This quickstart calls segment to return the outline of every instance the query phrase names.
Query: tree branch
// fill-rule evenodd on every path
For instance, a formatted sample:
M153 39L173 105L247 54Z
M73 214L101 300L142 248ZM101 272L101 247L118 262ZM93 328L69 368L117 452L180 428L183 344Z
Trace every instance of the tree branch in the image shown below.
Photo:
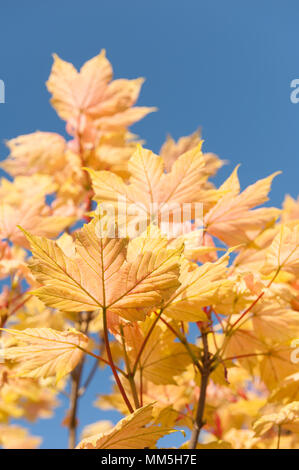
M77 430L77 414L78 406L79 392L80 382L82 374L84 361L84 356L81 361L75 369L71 375L71 382L70 405L70 409L68 418L69 420L69 447L70 449L74 448L76 444Z
M209 378L211 371L211 362L209 350L208 351L207 331L202 331L203 352L202 363L201 380L200 395L199 397L194 425L189 445L189 449L196 449L200 432L204 424L203 418L204 414L206 398L206 394Z
M80 362L74 370L71 375L71 383L70 404L68 420L69 420L69 448L74 448L76 444L77 430L77 416L79 393L80 383L84 365L85 357L84 355ZM86 334L87 334L90 320L91 318L91 312L81 312L79 320L79 330Z

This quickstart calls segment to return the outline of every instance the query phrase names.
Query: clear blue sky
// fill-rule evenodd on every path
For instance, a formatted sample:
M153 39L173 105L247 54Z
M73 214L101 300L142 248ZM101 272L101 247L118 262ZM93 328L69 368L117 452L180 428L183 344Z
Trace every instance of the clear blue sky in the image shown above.
M231 162L219 172L216 182L221 183L237 163L241 162L240 176L242 187L277 170L284 171L275 181L271 195L274 205L280 205L286 192L297 197L299 165L299 106L290 102L290 82L299 76L299 0L150 0L47 0L1 0L0 51L0 77L6 84L6 104L0 104L0 155L3 159L7 153L3 143L5 139L37 130L64 132L64 126L48 103L49 97L44 84L50 72L53 51L78 66L104 48L113 65L116 77L132 78L143 75L146 79L139 104L158 106L159 110L136 125L133 130L144 138L151 149L158 151L168 132L176 138L190 133L201 125L205 142L205 150L212 151ZM59 407L58 418L32 426L32 432L44 434L44 447L65 447L67 433L58 428L63 415ZM104 380L92 387L80 409L81 420L88 423L101 419L116 419L116 413L104 413L91 407L95 392L108 391L110 384Z

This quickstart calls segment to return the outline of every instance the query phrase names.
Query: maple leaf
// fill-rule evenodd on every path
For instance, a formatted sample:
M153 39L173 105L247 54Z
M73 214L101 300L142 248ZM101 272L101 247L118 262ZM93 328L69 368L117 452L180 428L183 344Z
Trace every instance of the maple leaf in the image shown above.
M188 231L182 235L171 241L170 245L172 246L178 243L184 243L184 254L186 258L194 262L198 262L203 263L208 262L217 261L218 257L217 255L217 251L225 251L225 249L221 247L217 247L214 242L213 238L206 232L201 228L196 228L193 226L191 226L191 231Z
M81 434L81 436L82 440L99 434L104 433L111 430L113 427L113 423L110 421L106 420L102 420L85 426Z
M174 139L169 135L166 141L161 148L160 152L160 156L163 158L166 170L170 171L173 164L177 159L181 155L194 148L200 143L202 139L200 131L197 131L192 134L188 136L182 137L175 143ZM204 153L203 157L205 161L204 170L208 175L214 175L218 169L222 166L224 162L219 159L215 154L211 153Z
M163 312L168 316L176 320L185 321L206 321L208 317L201 308L212 304L218 300L217 293L221 287L223 293L231 288L231 283L226 279L227 275L227 265L230 257L226 254L214 263L206 263L201 266L191 263L186 260L182 262L179 280L181 284L176 291L164 305Z
M44 196L49 195L54 192L57 188L57 186L50 175L43 175L38 174L30 176L17 176L12 182L4 178L1 179L0 192L0 200L15 207L20 205L26 198L34 198L38 196L40 197Z
M21 276L28 274L28 269L26 263L26 254L25 250L20 247L16 246L11 247L7 241L0 241L0 279L4 279L10 275L14 275L16 273Z
M140 119L153 110L153 108L142 107L132 108L138 97L143 79L129 80L122 79L111 81L113 73L111 64L106 57L104 49L100 54L86 62L78 72L72 64L62 60L55 53L53 67L47 85L49 91L52 95L51 103L61 118L69 122L77 131L82 132L87 124L86 119L91 120L96 127L111 129L124 128Z
M125 178L129 178L129 174L127 166L127 162L135 150L138 143L136 140L136 136L126 131L105 132L100 136L99 141L93 152L88 152L86 160L86 166L95 170L109 170Z
M277 219L280 213L279 209L271 208L266 208L252 209L262 204L268 200L268 195L271 185L273 179L279 172L261 180L250 186L240 193L240 186L237 174L238 166L229 178L223 184L220 189L225 193L206 215L204 219L204 224L207 231L212 235L218 238L228 245L232 246L244 243L248 243L256 238L259 233Z
M9 329L5 331L14 337L17 342L17 346L4 347L2 354L5 360L13 361L17 363L16 374L19 376L36 378L41 377L45 378L56 375L57 381L73 370L83 356L83 350L88 346L88 338L82 333L74 329L66 331L57 331L50 328L28 328L24 330L19 330Z
M224 436L226 441L230 442L233 449L256 449L258 444L260 440L251 429L246 429L232 428L226 432Z
M143 449L153 447L160 438L165 435L176 431L171 429L153 424L153 404L149 404L137 410L132 414L127 417L122 419L112 430L85 439L80 442L77 447L79 449Z
M274 341L286 341L287 339L291 339L298 336L299 332L299 317L297 312L289 308L287 308L277 305L273 302L258 304L253 313L252 320L253 328L258 335L263 338L270 338Z
M72 223L74 217L67 217L52 215L41 215L41 211L44 207L44 201L36 199L35 201L26 199L21 206L17 209L7 204L0 204L0 237L3 239L7 239L12 242L25 248L28 248L28 244L23 234L19 229L19 224L25 229L29 230L38 235L42 235L50 237L56 237L64 228Z
M49 132L38 132L22 135L10 140L6 144L10 151L9 157L1 165L4 170L14 176L23 175L27 176L37 174L52 174L63 169L65 162L64 154L66 149L66 143L64 138L58 134Z
M0 424L0 435L1 433L0 441L0 445L5 449L33 449L38 448L42 441L40 437L31 436L26 428L14 425L10 425Z
M270 413L268 413L261 417L254 423L253 428L257 435L262 435L264 434L274 427L278 427L295 432L299 433L299 402L296 401L284 406L280 406L280 410Z
M131 176L128 184L120 177L110 172L89 170L95 194L94 199L99 203L107 203L112 205L116 211L125 217L125 223L140 224L145 229L151 223L158 223L163 231L163 223L167 234L177 225L181 227L182 223L184 204L190 204L190 215L201 216L194 213L194 202L209 204L219 197L215 189L206 190L205 183L207 176L204 170L204 160L201 150L201 144L179 157L172 166L171 172L165 174L164 170L163 159L152 152L139 146L128 162L128 166ZM176 225L176 218L179 219ZM173 225L168 226L168 222Z
M299 400L299 372L295 372L295 373L291 375L286 377L278 384L276 388L273 389L270 395L269 400L271 402L290 402Z
M297 200L293 199L291 196L287 195L283 203L282 220L283 223L287 223L291 221L299 220L299 197L297 197Z
M244 327L236 329L234 332L227 337L224 338L225 349L225 353L224 357L234 358L234 357L238 358L238 361L241 365L252 373L258 362L258 352L263 354L266 350L265 344L248 326L244 325Z
M299 223L293 226L282 225L279 232L266 252L266 261L263 269L263 273L268 274L274 271L282 270L298 276L299 274Z
M46 196L52 193L56 188L56 186L51 178L45 175L36 175L33 177L27 177L19 176L12 182L2 180L2 184L0 188L0 238L8 240L25 248L28 248L28 244L22 232L19 230L18 225L22 225L23 228L31 231L35 234L51 237L55 237L66 227L71 224L74 218L69 216L57 215L52 210L50 206L46 205Z
M176 384L175 377L181 374L190 363L190 357L182 344L175 343L173 333L162 324L156 325L148 342L147 342L140 357L139 366L142 371L142 377L157 385L162 384ZM123 331L125 342L127 346L127 352L131 367L133 368L141 347L157 316L153 314L146 319L142 324L130 324L123 327Z
M47 418L52 416L54 407L58 404L55 398L55 390L45 387L46 386L41 387L39 381L34 379L25 377L17 377L15 374L14 368L5 366L3 363L0 367L0 396L7 403L15 403L19 408L23 417L27 419L31 422L35 421L40 417Z
M95 219L75 234L76 239L75 244L76 255L72 257L66 255L56 242L26 234L31 246L35 261L30 268L42 286L33 292L47 305L65 311L92 311L104 308L129 320L143 319L148 310L159 305L171 295L172 290L178 286L179 264L181 249L167 249L167 240L161 237L155 241L155 250L152 250L152 239L141 237L142 250L136 252L127 246L127 240L120 238L109 238L109 224ZM135 240L134 247L139 242Z
M291 355L293 350L288 344L280 343L275 343L271 344L271 339L269 337L268 342L270 344L266 345L265 352L259 363L259 370L260 376L266 385L270 390L275 388L288 376L293 374L297 372L298 368L297 364L291 362Z

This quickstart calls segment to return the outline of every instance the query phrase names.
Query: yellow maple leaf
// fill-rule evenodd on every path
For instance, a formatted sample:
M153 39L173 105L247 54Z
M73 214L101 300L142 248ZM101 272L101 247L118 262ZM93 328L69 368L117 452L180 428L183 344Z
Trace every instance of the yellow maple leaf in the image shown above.
M113 73L111 64L106 57L105 50L85 63L78 72L72 64L60 59L55 53L53 67L47 85L49 91L52 95L51 102L60 117L69 122L82 133L82 126L85 126L84 119L90 119L96 127L110 129L125 128L140 119L153 110L153 108L141 107L132 108L138 97L144 79L128 80L122 79L111 81Z
M299 372L295 372L295 373L291 375L286 377L278 383L277 387L273 389L270 395L269 400L271 402L282 402L286 403L292 401L299 401Z
M157 440L165 435L176 431L171 429L153 424L153 404L149 404L137 410L132 414L127 417L122 419L112 430L85 439L80 442L77 447L79 449L142 449L152 447L156 444Z
M204 219L204 223L207 231L212 235L218 238L228 245L233 246L246 242L247 243L255 239L258 234L277 219L280 213L279 209L271 208L266 208L252 209L262 204L268 200L268 196L273 178L279 173L276 173L253 184L240 193L240 186L237 174L238 166L232 174L224 183L220 188L224 193L217 203L206 215Z
M287 339L291 339L299 336L299 316L297 312L289 308L277 305L272 300L271 302L261 303L254 309L252 317L252 322L254 330L261 338L270 338L274 341L286 341Z
M267 413L262 416L254 423L253 428L257 435L262 435L264 434L274 427L279 427L291 431L299 433L299 401L295 401L285 406L280 406L278 410L271 413Z
M181 138L176 142L174 140L170 135L161 148L160 155L164 161L166 170L170 171L173 164L177 159L181 155L197 146L201 141L202 139L200 131L197 131L192 134ZM224 162L219 159L215 154L211 153L204 153L203 157L205 161L204 170L208 175L214 175L218 169L222 166Z
M55 237L66 227L71 224L75 218L56 214L51 207L46 204L46 196L51 194L57 188L51 177L38 174L30 177L19 176L12 182L4 180L1 181L0 192L0 238L7 239L16 244L28 248L28 243L23 233L19 230L18 225L22 225L24 229L32 231L36 235Z
M161 323L156 325L151 334L150 339L144 348L139 362L139 366L142 371L142 377L157 385L162 384L176 384L175 377L181 374L191 362L190 357L182 344L175 343L173 333ZM123 331L126 344L128 348L127 352L131 367L133 367L143 342L156 319L156 315L151 315L141 324L134 323L124 326Z
M64 138L58 134L49 132L40 132L38 131L33 133L19 136L8 141L7 145L10 151L9 157L1 164L2 168L13 176L24 175L33 175L37 173L42 174L52 174L57 171L61 171L65 164L64 154L66 147L66 142Z
M266 274L268 274L274 271L282 270L295 275L299 275L299 223L294 226L282 225L279 232L266 252L266 261L262 271Z
M38 448L42 441L40 437L31 436L26 428L14 425L10 425L0 424L0 435L1 433L0 441L0 445L5 449L33 449Z
M143 319L148 310L161 304L179 284L178 278L181 249L167 249L167 241L161 237L157 241L156 249L152 251L152 239L141 237L144 242L142 251L134 253L129 247L127 251L127 240L120 238L109 238L109 225L95 219L77 232L75 245L76 255L72 257L65 254L56 242L26 234L31 246L35 261L31 268L37 279L43 286L33 292L47 305L65 311L92 311L104 308L129 320ZM134 247L138 241L133 241Z
M74 369L83 356L83 352L81 348L85 349L88 344L88 338L82 333L74 329L63 331L59 331L48 328L28 328L24 330L19 330L9 329L5 331L14 337L17 342L17 346L4 347L1 354L5 360L17 362L16 373L19 376L36 378L39 377L47 378L56 375L57 381Z
M294 220L299 220L299 197L297 197L297 200L293 199L290 195L286 195L285 199L283 203L282 220L283 223L287 223Z
M99 434L104 433L111 430L113 428L113 424L111 421L105 420L101 420L94 423L85 426L81 434L81 436L82 440Z
M278 343L266 346L265 352L259 363L259 370L260 376L266 385L270 390L276 388L282 382L284 378L297 372L298 368L297 364L291 361L291 355L293 350L288 344Z
M197 147L181 155L174 163L169 173L164 172L163 158L139 146L128 162L128 166L131 176L128 184L120 177L110 172L89 170L95 194L94 199L99 203L111 204L117 213L123 215L126 224L131 222L132 226L142 224L143 230L152 222L156 223L170 238L175 236L175 228L183 229L184 210L190 210L189 219L193 216L201 220L201 210L203 204L209 204L219 197L218 192L213 189L206 189L205 184L207 176L204 170L204 159L201 150L201 143ZM195 203L201 204L197 209ZM183 204L189 204L188 209Z
M182 284L165 304L163 310L166 315L174 319L184 321L203 321L207 320L207 316L201 308L213 304L218 298L217 293L221 287L223 293L231 286L230 282L226 279L227 275L227 266L229 259L228 253L214 263L207 262L200 267L185 260L182 262L181 271L179 280Z

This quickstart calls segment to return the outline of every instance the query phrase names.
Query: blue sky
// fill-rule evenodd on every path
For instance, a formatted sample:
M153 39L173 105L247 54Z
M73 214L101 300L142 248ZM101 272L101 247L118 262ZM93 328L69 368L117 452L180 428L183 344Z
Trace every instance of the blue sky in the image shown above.
M297 198L298 193L299 153L299 106L290 102L291 81L299 77L299 30L298 26L299 4L297 0L252 0L247 2L238 0L124 0L54 0L42 2L38 0L1 0L0 52L0 79L4 80L6 88L6 104L0 104L0 158L7 156L4 140L37 130L64 132L64 126L48 103L49 96L44 84L50 72L53 51L78 66L104 48L113 65L116 77L133 78L139 76L147 78L138 104L158 106L159 110L134 126L133 130L145 139L148 147L157 152L169 132L176 138L191 133L201 125L205 141L204 149L216 153L230 163L219 172L215 182L220 183L227 177L237 163L242 163L239 173L242 187L277 170L284 171L274 182L271 198L273 205L280 205L286 192ZM117 419L117 414L93 409L91 405L96 392L107 392L110 386L108 371L104 379L92 386L80 408L80 421L87 423L100 419ZM56 419L49 421L41 421L32 427L32 432L44 435L44 447L64 447L66 443L66 431L58 428L64 414L59 407Z

